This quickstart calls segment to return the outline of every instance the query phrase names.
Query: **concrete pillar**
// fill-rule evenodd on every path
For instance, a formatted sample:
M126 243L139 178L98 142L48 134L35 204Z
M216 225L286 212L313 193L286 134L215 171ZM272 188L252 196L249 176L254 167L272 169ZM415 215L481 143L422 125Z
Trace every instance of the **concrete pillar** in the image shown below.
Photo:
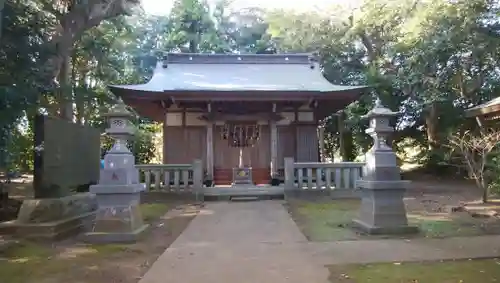
M361 189L361 195L362 199L359 216L353 221L356 227L370 234L401 234L414 233L418 232L418 228L408 225L407 215L403 198L410 181L401 181L400 169L397 164L396 160L396 156L391 147L386 144L388 136L395 130L389 126L390 117L397 115L397 112L393 112L389 109L382 106L381 101L377 99L376 105L365 117L369 119L369 127L366 131L374 140L373 147L366 153L366 165L364 169L365 175L362 180L357 181L356 185Z

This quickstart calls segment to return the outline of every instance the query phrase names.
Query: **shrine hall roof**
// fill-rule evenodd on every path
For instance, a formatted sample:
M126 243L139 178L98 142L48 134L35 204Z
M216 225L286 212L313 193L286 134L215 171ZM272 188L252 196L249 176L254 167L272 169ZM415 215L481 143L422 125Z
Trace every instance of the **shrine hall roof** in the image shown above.
M132 85L113 85L109 88L116 93L131 92L143 93L191 91L191 92L202 91L228 92L249 91L312 92L335 92L365 89L367 86L351 86L335 85L331 83L324 77L318 64L307 54L247 54L243 55L227 54L202 54L170 53L163 62L158 62L150 81L144 84Z

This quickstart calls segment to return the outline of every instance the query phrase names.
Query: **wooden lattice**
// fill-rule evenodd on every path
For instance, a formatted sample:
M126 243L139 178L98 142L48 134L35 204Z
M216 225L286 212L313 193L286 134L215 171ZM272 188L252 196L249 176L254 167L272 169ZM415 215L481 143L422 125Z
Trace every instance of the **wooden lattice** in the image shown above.
M260 137L260 125L254 123L250 124L236 123L226 123L222 130L222 139L227 140L229 145L233 147L253 147L258 141Z

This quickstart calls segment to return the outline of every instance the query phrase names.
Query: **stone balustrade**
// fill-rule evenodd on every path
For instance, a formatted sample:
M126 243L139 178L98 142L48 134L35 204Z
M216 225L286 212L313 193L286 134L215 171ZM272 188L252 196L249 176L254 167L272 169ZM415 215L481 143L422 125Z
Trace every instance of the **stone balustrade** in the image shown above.
M150 164L136 165L136 167L144 177L145 186L147 191L151 190L162 191L177 193L198 193L202 192L203 186L203 170L201 160L196 160L191 164Z
M361 179L363 175L364 162L338 162L332 163L310 162L294 162L294 158L285 158L285 190L324 190L347 189L355 189L357 180Z

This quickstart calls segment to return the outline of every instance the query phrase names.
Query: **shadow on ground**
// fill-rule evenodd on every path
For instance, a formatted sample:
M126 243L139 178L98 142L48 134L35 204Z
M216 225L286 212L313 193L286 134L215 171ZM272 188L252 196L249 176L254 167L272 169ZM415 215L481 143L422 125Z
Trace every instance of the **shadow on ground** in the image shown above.
M0 252L0 273L4 282L15 283L27 283L31 282L46 283L72 282L77 283L108 283L113 282L136 283L164 250L169 247L188 225L198 212L199 206L191 205L189 201L163 199L161 202L145 203L141 204L141 210L145 222L151 225L150 231L139 242L132 244L120 244L90 245L79 242L75 239L68 239L60 242L50 243L21 241L17 244L7 248Z

